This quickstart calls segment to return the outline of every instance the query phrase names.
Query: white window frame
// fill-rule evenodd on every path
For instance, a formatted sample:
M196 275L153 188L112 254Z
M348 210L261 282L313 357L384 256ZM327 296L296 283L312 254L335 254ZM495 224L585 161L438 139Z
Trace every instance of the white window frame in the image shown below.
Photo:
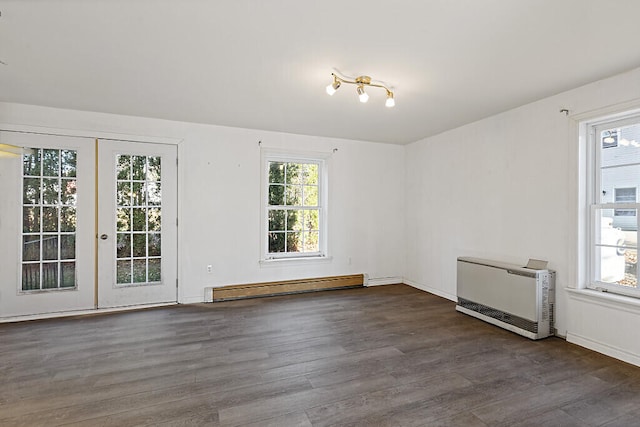
M601 178L602 174L601 155L602 149L608 149L614 147L602 147L602 142L600 136L603 130L622 127L634 124L640 124L640 113L636 110L627 114L595 120L586 123L588 139L587 164L587 192L586 196L588 217L586 223L588 228L587 239L588 249L586 287L595 290L640 298L640 284L635 288L628 287L594 279L600 276L600 261L597 257L598 253L596 246L605 247L609 245L598 245L599 235L602 225L600 216L597 214L599 210L608 209L615 211L617 209L635 209L640 210L640 203L619 203L615 202L615 192L613 202L602 202L602 187ZM636 215L636 236L640 235L640 215Z
M261 248L260 262L265 264L284 261L306 261L329 260L328 246L328 201L329 163L330 153L297 151L268 148L261 148ZM269 210L268 199L269 175L269 162L310 163L318 164L318 181L319 237L319 251L310 253L269 253L268 242L268 214Z

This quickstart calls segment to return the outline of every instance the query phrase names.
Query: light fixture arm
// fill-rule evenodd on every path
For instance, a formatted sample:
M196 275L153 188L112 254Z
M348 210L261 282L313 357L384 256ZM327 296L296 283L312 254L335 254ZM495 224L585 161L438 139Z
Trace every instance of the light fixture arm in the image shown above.
M359 89L358 93L360 94L364 89L364 87L377 87L382 88L386 91L387 99L388 100L386 105L391 107L396 104L393 100L394 94L392 90L385 85L377 82L372 82L371 77L367 76L359 76L355 78L349 78L337 75L336 73L332 73L333 81L334 81L333 86L334 90L329 94L332 94L339 88L342 83L358 85L357 86ZM390 99L393 102L389 102Z
M354 78L356 79L351 79L339 76L336 73L332 73L333 79L342 82L340 83L354 84L358 85L360 84L372 87L377 87L386 89L387 94L393 94L393 91L386 86L382 84L378 83L372 83L371 77L367 76L361 76Z

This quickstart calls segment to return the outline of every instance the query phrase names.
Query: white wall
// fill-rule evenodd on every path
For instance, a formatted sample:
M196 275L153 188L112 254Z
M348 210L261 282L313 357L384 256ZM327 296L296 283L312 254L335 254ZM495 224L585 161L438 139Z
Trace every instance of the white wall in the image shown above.
M204 301L204 287L310 277L363 273L368 275L372 284L401 281L404 267L404 191L404 146L305 136L114 115L5 103L0 103L0 123L4 128L36 130L119 138L179 142L179 266L180 284L179 301L184 302ZM329 247L331 260L319 263L306 262L301 264L288 263L265 267L259 264L260 248L260 148L257 141L262 141L262 146L327 152L338 151L331 155L329 183ZM206 265L213 265L213 274L206 273Z
M406 147L406 259L405 282L454 300L456 289L456 256L475 256L523 264L530 258L546 259L557 272L557 329L568 339L640 365L640 306L607 301L606 305L598 304L598 310L593 310L594 300L588 291L568 292L566 288L582 288L578 267L580 232L578 222L582 210L579 205L579 165L578 120L627 108L640 100L640 69L578 88L411 144ZM559 112L563 107L570 110L569 116Z

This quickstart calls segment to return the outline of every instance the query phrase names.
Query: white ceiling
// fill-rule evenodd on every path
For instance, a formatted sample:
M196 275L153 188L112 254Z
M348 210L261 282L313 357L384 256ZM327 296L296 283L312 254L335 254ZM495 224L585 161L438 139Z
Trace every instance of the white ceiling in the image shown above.
M215 0L3 0L0 4L0 59L8 65L0 65L0 101L12 102L303 134L405 144L571 88L640 66L640 0L397 0L393 1ZM384 107L385 90L369 88L370 102L360 105L353 86L345 85L331 98L324 92L334 69L348 76L367 74L394 87L396 108Z

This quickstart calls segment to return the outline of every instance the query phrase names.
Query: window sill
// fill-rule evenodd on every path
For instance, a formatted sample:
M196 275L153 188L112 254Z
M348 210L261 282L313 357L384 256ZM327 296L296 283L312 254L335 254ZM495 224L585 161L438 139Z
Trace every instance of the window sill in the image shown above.
M266 259L262 259L259 261L260 267L278 267L290 265L309 265L323 263L330 263L334 259L330 256L318 256L314 257L296 257L286 258Z
M640 298L629 296L608 292L604 292L591 289L583 289L565 288L572 298L586 302L593 303L607 307L617 309L621 309L632 312L636 314L640 312Z

